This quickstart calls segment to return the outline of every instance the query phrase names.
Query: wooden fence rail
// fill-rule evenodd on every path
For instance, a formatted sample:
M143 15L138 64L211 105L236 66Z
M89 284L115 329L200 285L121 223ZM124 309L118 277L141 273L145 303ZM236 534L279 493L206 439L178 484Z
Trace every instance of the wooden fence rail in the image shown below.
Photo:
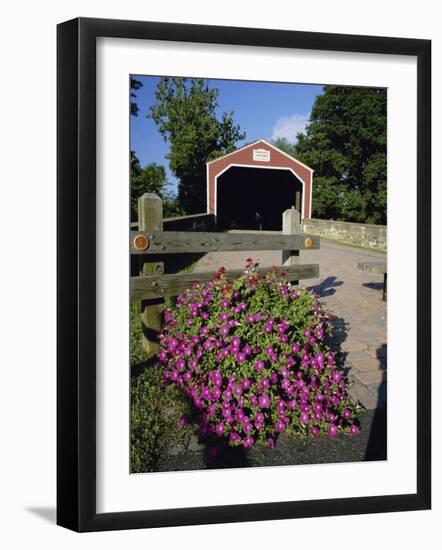
M216 272L202 273L182 273L164 274L164 265L163 256L167 254L190 253L197 253L213 251L233 251L282 250L283 265L279 271L284 273L283 278L297 284L299 280L319 277L319 266L315 264L299 264L299 250L320 249L320 237L301 233L299 216L299 212L293 208L285 211L283 215L283 230L282 234L254 233L221 233L182 231L163 231L162 200L155 194L146 193L138 200L138 231L130 231L130 246L131 254L136 255L140 261L139 277L131 277L130 284L131 300L142 300L143 346L150 357L158 352L158 334L161 329L162 314L165 296L174 296L184 292L195 283L204 283L212 280ZM226 278L231 279L240 277L243 269L225 271ZM258 270L261 274L269 271L272 267L265 267Z
M189 289L195 283L205 283L211 281L214 275L214 272L203 273L188 273L168 274L157 276L148 276L132 277L130 283L130 291L132 299L152 299L164 296L175 296L184 292ZM284 266L281 270L283 278L289 281L312 278L317 278L319 275L319 268L317 264L305 264L301 265ZM242 275L244 269L237 269L235 270L227 270L224 274L227 279L234 279ZM271 270L271 266L257 269L261 275Z
M297 234L287 235L280 235L236 233L215 233L182 231L133 231L130 235L132 254L153 254L188 253L218 251L292 250L319 249L319 237L315 236Z

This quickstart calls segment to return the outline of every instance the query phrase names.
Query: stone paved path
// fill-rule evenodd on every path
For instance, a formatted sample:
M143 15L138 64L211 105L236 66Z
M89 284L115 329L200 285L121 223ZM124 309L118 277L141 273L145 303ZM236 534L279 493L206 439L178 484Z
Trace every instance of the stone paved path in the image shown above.
M321 239L321 246L320 250L301 251L300 263L318 263L320 267L320 279L301 281L301 285L313 289L334 313L334 333L331 345L335 350L339 351L352 384L350 391L351 397L368 409L384 407L386 402L387 360L386 317L386 302L382 302L383 275L358 271L357 264L363 261L374 261L385 258L384 254L337 244ZM281 264L282 253L278 251L254 251L249 253L243 252L214 252L204 255L194 266L194 271L211 271L223 266L227 269L243 268L245 257L250 256L263 267Z

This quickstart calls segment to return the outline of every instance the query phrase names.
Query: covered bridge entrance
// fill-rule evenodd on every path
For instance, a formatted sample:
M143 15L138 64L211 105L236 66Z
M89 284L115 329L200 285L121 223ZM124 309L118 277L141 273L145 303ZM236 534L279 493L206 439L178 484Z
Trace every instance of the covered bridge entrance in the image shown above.
M215 214L218 229L256 229L281 230L282 213L293 205L300 211L302 219L311 218L311 194L313 170L274 146L263 140L259 140L236 151L207 163L207 212Z

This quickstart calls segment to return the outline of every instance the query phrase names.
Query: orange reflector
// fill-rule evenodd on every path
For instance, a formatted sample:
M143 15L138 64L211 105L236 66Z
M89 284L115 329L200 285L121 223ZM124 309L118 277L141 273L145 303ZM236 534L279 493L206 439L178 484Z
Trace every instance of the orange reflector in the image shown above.
M134 237L133 244L134 248L139 251L143 251L149 248L149 240L145 235L139 234Z

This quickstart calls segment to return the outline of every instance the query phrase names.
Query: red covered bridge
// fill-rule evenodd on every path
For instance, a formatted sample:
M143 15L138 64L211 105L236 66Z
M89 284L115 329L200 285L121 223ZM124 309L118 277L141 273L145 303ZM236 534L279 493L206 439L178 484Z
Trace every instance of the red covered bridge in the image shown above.
M294 205L301 213L301 218L306 219L311 218L311 205L313 170L293 157L264 140L259 140L207 163L207 212L215 214L218 229L246 229L259 228L271 230L281 230L282 213Z

